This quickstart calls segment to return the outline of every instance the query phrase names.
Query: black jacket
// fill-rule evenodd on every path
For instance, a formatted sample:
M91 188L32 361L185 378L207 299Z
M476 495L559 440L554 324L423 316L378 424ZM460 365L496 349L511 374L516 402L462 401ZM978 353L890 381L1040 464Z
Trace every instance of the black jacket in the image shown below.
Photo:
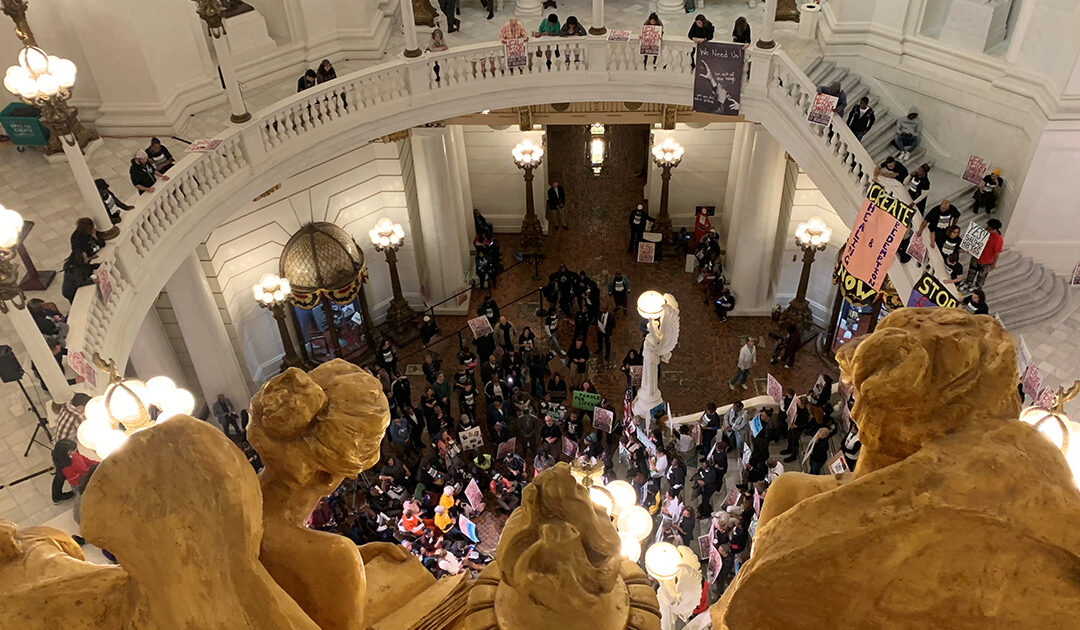
M548 208L554 209L565 205L566 199L565 188L560 185L556 187L549 187L547 190L547 200Z
M855 106L850 112L847 120L847 124L850 130L855 133L864 133L870 130L876 121L875 115L873 109L868 107L865 113L861 112L859 107Z

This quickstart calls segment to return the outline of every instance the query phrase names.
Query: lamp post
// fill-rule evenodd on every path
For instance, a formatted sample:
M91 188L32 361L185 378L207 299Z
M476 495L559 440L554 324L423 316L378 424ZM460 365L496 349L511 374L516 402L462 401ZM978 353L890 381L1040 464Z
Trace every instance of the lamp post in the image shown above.
M665 241L669 239L671 231L671 222L669 214L669 193L671 174L671 170L680 164L684 151L683 147L672 138L668 137L663 142L652 147L653 160L662 170L662 182L659 213L652 231L660 233Z
M21 215L0 205L0 312L8 315L20 340L30 356L54 403L61 405L69 401L73 393L61 367L26 306L26 297L18 285L19 268L15 261L24 223Z
M658 386L659 361L667 362L678 340L679 314L678 305L673 296L650 290L640 294L637 303L637 310L640 316L648 320L647 333L643 343L642 355L643 363L641 385L633 402L632 409L635 415L646 418L647 424L651 419L649 415L651 410L663 402Z
M801 330L809 327L812 323L812 316L806 296L811 268L817 252L825 249L828 245L831 235L831 230L819 217L813 217L808 221L797 226L795 237L796 244L803 252L803 264L799 283L796 295L791 301L783 314L781 321L783 325L794 324Z
M677 546L664 542L659 542L649 547L645 555L645 563L648 574L660 583L657 595L661 611L661 630L670 630L674 628L676 617L688 619L699 600L701 589L700 563L692 550L684 546Z
M1019 417L1020 421L1030 425L1062 452L1073 474L1075 483L1080 486L1080 449L1077 445L1080 434L1080 426L1069 418L1064 409L1065 404L1080 394L1080 381L1074 381L1070 388L1059 387L1050 404L1038 403L1023 410Z
M536 214L533 193L533 185L534 171L542 162L544 151L542 147L536 145L530 140L526 139L515 146L512 152L515 163L523 172L525 184L526 214L522 223L521 236L521 250L524 255L535 256L542 253L543 245L543 232L541 224Z
M250 120L251 116L246 107L239 84L228 38L224 23L223 9L220 0L193 0L196 4L196 11L199 16L206 24L222 75L231 112L230 120L234 123L242 123Z
M290 367L309 368L306 362L296 351L286 321L286 311L291 294L291 287L288 280L272 274L265 274L258 283L253 286L253 295L259 306L271 311L277 324L284 351L284 355L280 370L283 371Z
M114 360L105 361L95 353L93 359L95 365L109 374L109 383L104 393L89 400L85 408L85 421L80 424L76 436L81 445L96 452L103 460L124 444L131 434L151 427L157 422L164 421L174 416L191 414L195 404L194 396L185 389L178 388L172 380L164 376L153 377L144 383L137 379L125 379L118 373Z
M19 54L18 65L9 66L4 77L4 85L7 90L19 96L26 102L40 109L41 113L40 119L49 129L52 137L57 138L70 166L83 200L100 236L107 240L118 236L119 228L114 225L103 205L81 147L86 143L80 136L88 133L80 124L77 117L77 109L67 105L71 88L74 84L77 70L74 62L47 54L41 49L32 45L26 45Z
M404 245L404 234L402 226L386 218L381 218L369 232L369 236L376 251L384 252L389 269L393 296L387 311L386 321L393 330L397 330L415 320L415 314L403 296L397 265L397 257L396 252Z

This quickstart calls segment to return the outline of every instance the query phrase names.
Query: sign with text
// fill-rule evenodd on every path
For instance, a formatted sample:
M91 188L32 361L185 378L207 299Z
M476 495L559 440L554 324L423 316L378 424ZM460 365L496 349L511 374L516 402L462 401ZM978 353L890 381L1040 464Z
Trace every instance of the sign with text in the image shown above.
M643 25L642 32L639 40L640 44L639 53L643 55L659 55L661 46L663 29L662 26L654 25Z
M875 291L880 290L903 235L904 227L892 214L876 206L869 200L865 200L856 219L841 259L842 266L849 274L865 282Z
M1040 392L1035 401L1035 406L1045 409L1050 409L1054 402L1055 393L1051 388L1043 388Z
M493 330L489 321L486 316L478 316L478 317L468 320L468 324L471 331L476 339L493 334Z
M563 436L562 441L562 450L563 454L567 457L574 457L577 451L577 444L567 436Z
M613 42L629 42L632 32L629 30L624 30L612 29L608 31L608 41Z
M96 368L88 362L82 351L73 351L69 350L67 357L68 364L76 374L93 387L97 387Z
M473 477L467 485L464 492L472 508L477 511L483 510L484 505L482 499L482 492L475 478Z
M222 140L218 139L198 139L191 142L186 149L187 152L211 152L217 149L222 144Z
M523 67L527 65L526 38L516 38L504 41L507 68L512 68Z
M595 407L593 410L594 414L593 425L595 429L609 433L611 432L613 423L614 415L612 411L601 407Z
M963 180L974 185L979 185L986 173L990 165L987 161L980 157L973 154L969 157L968 163L962 176Z
M1022 383L1023 389L1026 395L1034 400L1037 398L1042 386L1042 378L1038 367L1034 365L1028 365L1022 377Z
M930 274L923 274L916 283L906 306L913 307L937 307L958 308L960 304L958 300L940 280Z
M600 403L601 397L599 394L592 392L587 392L575 390L572 396L572 407L587 411L591 411Z
M499 444L496 457L498 459L502 459L509 455L513 454L516 450L516 437L513 437L508 440Z
M655 258L655 244L650 242L641 241L638 245L637 258L637 262L642 263L653 263Z
M751 430L752 436L756 438L761 432L764 428L764 426L760 413L754 416L751 420L749 424Z
M783 401L783 389L778 380L769 373L767 376L767 394L779 403Z
M740 113L741 86L744 69L744 50L741 44L710 42L702 42L697 45L694 82L693 111L728 116L736 116Z
M808 121L814 124L821 125L826 125L830 122L839 100L838 97L819 92L815 96L812 106L808 113Z
M893 196L880 184L875 182L871 186L868 190L867 197L873 205L891 215L905 227L912 227L914 218L917 211L915 207L905 203Z
M839 451L833 455L827 463L827 467L830 472L837 475L846 473L850 471L845 458L842 452Z
M109 270L110 268L108 262L103 262L95 273L95 280L97 285L103 302L108 302L113 290L113 284L111 280L111 276Z
M982 255L988 241L990 233L986 228L973 221L969 225L961 241L960 248L969 253L976 258Z
M631 381L632 386L637 387L641 386L643 366L641 365L629 365L629 370Z
M715 215L715 206L697 206L695 216L694 240L693 245L696 248L699 242L712 228L710 217Z
M479 543L478 531L476 525L463 514L459 515L458 526L462 533L475 543Z
M482 447L484 443L480 427L475 427L459 432L458 437L463 450L472 450Z
M926 247L925 242L920 235L916 234L910 239L905 252L917 261L920 266L925 264L926 254Z

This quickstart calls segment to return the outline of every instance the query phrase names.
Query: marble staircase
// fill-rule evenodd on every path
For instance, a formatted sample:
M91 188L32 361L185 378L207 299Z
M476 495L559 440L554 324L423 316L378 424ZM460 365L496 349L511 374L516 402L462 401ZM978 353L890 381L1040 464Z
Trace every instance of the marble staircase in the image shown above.
M983 287L991 313L997 315L1009 330L1016 332L1055 318L1068 305L1069 289L1067 279L1058 276L1033 260L1008 249L1008 235L1005 231L1006 247ZM862 139L863 145L878 164L897 152L891 144L898 118L858 75L819 56L804 70L815 85L826 85L839 80L848 97L848 112L865 95L875 112L876 124ZM963 231L973 221L983 225L993 216L984 212L976 215L971 211L974 186L954 174L938 168L930 171L931 187L927 207L931 208L946 198L962 212L958 223ZM904 164L910 171L925 161L933 165L933 158L928 158L924 147L919 146Z

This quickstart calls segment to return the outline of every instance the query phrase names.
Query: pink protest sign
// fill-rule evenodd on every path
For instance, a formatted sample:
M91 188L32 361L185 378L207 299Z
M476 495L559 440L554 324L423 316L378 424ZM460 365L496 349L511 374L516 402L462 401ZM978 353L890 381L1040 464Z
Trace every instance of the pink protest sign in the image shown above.
M909 255L917 261L919 265L924 265L926 254L926 249L925 242L920 235L915 234L910 240L906 252Z
M482 493L475 479L471 479L465 490L466 497L473 509L479 511L483 509Z
M878 208L868 200L864 200L841 259L842 266L850 275L869 284L875 291L880 290L903 236L905 228L899 221L886 211Z
M968 163L962 176L963 180L974 185L980 184L990 164L978 155L970 155Z
M1022 380L1023 389L1026 395L1033 399L1037 398L1042 385L1042 378L1037 366L1033 365L1028 365L1023 375Z
M821 125L825 125L830 122L838 101L838 97L819 92L815 96L812 106L808 114L808 121L815 124Z
M783 388L776 378L771 373L767 375L767 394L779 403L783 401Z
M95 277L98 288L104 303L108 301L113 291L113 285L109 271L108 263L102 263L95 273Z
M68 364L76 374L93 387L96 387L96 369L86 359L85 354L81 351L68 351L67 358Z

